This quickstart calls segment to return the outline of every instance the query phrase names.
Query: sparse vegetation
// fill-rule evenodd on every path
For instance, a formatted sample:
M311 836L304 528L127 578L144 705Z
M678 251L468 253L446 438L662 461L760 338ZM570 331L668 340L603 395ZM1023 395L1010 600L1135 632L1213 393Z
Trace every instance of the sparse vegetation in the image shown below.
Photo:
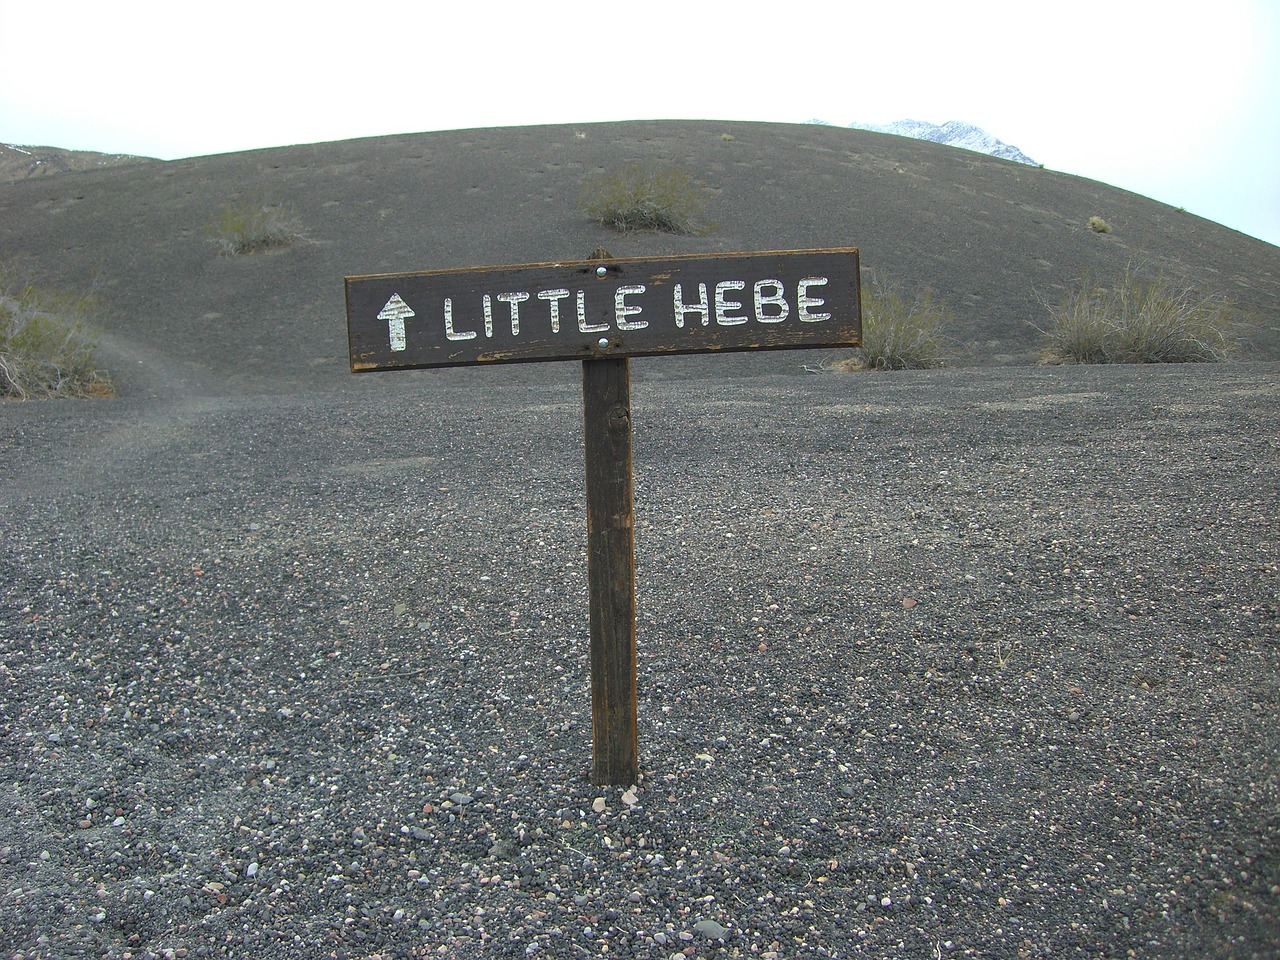
M112 391L109 379L96 365L88 324L94 305L91 296L77 296L40 288L24 278L20 270L8 264L0 264L0 397L19 399L58 397L110 396Z
M1102 218L1098 216L1091 216L1087 222L1087 226L1093 231L1097 233L1110 234L1113 232L1110 224Z
M691 174L672 166L654 167L631 163L615 171L592 178L585 184L582 199L583 209L591 219L620 232L650 230L681 235L702 235L714 230L714 225L704 221L707 190Z
M862 288L863 318L863 344L852 356L837 363L835 368L848 371L924 369L942 366L943 330L950 320L950 310L927 288L908 301L894 288L872 278L864 282Z
M303 237L295 213L285 205L270 203L259 197L251 199L225 203L217 214L204 228L205 235L217 245L223 256L237 256L275 247L287 246Z
M1191 285L1160 274L1146 278L1138 267L1130 262L1111 286L1085 282L1056 308L1050 308L1051 322L1045 333L1049 342L1042 355L1047 363L1155 363L1214 362L1226 360L1234 344L1232 304L1223 297L1199 292Z

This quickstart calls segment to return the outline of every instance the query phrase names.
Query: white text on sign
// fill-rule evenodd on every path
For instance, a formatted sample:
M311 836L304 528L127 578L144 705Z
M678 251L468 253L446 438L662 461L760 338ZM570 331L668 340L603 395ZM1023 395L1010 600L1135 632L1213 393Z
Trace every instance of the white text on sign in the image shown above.
M652 324L683 329L688 325L732 327L750 323L781 324L793 319L796 323L813 324L832 320L832 314L821 310L827 301L816 294L830 281L824 276L809 276L798 280L790 290L780 279L766 278L752 282L736 279L691 284L675 283L668 292L662 287L634 283L612 289L612 308L592 309L591 299L604 293L589 286L572 291L565 287L482 294L465 309L461 303L456 309L453 297L446 296L430 310L414 311L395 293L377 317L388 322L389 347L394 353L408 349L407 318L439 316L447 341L463 341L494 337L496 329L510 327L510 336L560 334L563 323L583 334L644 330Z

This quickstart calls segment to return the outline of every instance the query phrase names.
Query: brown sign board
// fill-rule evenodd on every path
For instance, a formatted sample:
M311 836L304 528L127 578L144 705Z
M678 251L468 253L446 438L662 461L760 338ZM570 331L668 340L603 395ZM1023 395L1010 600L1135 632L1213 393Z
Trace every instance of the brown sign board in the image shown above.
M356 372L531 361L614 358L707 352L858 346L861 341L861 307L858 251L854 248L595 260L350 277L345 280L351 370Z

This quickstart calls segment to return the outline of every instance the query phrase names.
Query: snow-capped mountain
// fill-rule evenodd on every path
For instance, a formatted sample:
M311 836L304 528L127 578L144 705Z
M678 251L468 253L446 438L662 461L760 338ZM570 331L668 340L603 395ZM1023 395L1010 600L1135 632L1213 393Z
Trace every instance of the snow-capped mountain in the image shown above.
M924 121L906 119L883 125L852 122L849 127L927 140L947 145L954 146L1029 165L1037 165L1036 161L1029 157L1016 147L1005 143L980 128L968 123L953 120L940 125Z
M0 182L5 182L65 172L91 169L122 164L148 161L150 158L65 149L46 146L18 145L0 141Z

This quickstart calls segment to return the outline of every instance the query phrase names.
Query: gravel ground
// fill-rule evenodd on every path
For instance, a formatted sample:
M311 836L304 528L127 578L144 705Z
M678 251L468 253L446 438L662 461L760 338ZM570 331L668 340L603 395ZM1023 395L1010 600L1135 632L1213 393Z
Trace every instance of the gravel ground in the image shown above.
M580 392L571 364L538 382L494 370L353 377L343 389L269 397L155 396L0 407L0 955L8 958L811 957L1280 957L1280 367L1274 364L1181 368L966 370L894 375L659 379L638 363L634 382L642 782L629 790L591 786Z

